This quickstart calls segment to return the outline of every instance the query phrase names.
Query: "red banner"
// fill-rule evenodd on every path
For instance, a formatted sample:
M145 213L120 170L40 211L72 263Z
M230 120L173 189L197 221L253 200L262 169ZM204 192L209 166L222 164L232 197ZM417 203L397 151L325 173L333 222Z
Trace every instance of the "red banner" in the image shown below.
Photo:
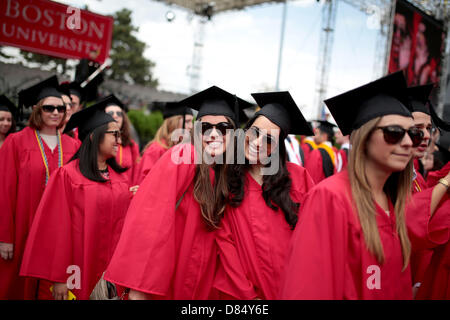
M61 58L79 59L88 57L90 51L94 50L98 52L97 62L103 63L109 55L114 21L112 17L99 15L94 13L47 0L0 0L0 45L14 46L29 51Z

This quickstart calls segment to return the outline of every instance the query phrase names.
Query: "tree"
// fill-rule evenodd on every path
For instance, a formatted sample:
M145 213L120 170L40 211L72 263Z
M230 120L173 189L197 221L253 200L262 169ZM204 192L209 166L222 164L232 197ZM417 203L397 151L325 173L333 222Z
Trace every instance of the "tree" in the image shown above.
M131 16L132 12L127 9L123 9L115 13L114 18L115 18L114 25L112 46L110 56L112 60L111 72L110 76L112 79L156 87L159 83L153 76L151 70L155 65L155 63L145 58L143 54L146 47L145 43L137 39L133 34L140 29L132 25Z

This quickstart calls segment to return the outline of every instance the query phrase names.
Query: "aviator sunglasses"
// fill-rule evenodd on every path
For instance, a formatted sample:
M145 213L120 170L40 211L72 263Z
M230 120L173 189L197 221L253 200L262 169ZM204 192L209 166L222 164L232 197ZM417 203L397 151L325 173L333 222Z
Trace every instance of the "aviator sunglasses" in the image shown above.
M419 129L415 127L413 127L407 130L397 125L392 125L390 126L378 127L375 129L381 129L383 132L385 142L389 144L396 144L400 142L404 137L407 132L412 141L413 147L418 147L421 143L425 134Z
M48 113L53 113L56 109L58 112L59 113L65 113L66 111L66 106L60 105L56 106L52 105L43 105L42 108L42 110Z
M123 117L123 112L121 111L108 111L110 112L105 112L108 114L112 116L114 116L115 113L118 117Z
M212 128L214 128L223 135L225 135L227 130L232 129L233 129L233 125L231 123L227 122L221 122L217 124L212 124L208 122L201 122L201 129L202 135L206 135L207 131L210 135Z
M259 138L261 135L263 139L263 140L267 142L267 146L269 147L273 144L274 145L277 143L274 137L270 135L266 135L261 132L261 129L253 126L246 130L246 131L250 140L253 140Z

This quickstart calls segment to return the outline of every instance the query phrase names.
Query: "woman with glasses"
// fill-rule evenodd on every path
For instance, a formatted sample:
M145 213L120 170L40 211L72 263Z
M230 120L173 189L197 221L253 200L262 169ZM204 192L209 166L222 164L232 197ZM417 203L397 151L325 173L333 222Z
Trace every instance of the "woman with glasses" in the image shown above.
M16 114L17 110L16 106L4 95L1 95L0 98L0 149L3 144L7 136L12 133L16 132L16 126L14 116Z
M68 162L75 153L79 145L77 141L65 135L60 134L59 129L64 123L66 108L61 98L61 93L55 88L59 85L55 76L18 93L19 100L26 107L33 107L28 127L19 132L9 135L0 150L0 201L1 205L0 218L0 299L35 299L35 289L36 281L19 277L19 269L27 236L37 208L51 174Z
M415 127L411 112L405 107L408 103L405 93L406 83L402 72L398 72L325 101L343 134L351 134L351 147L348 168L314 187L307 196L299 217L299 223L294 233L280 297L284 299L412 299L412 284L409 260L412 246L425 245L446 218L434 215L435 209L432 204L429 214L421 210L406 209L412 186L412 166L413 148L419 146L423 138L423 133Z
M123 287L130 288L129 299L206 299L215 298L213 283L217 257L214 234L224 209L228 193L225 172L227 165L225 159L227 155L233 156L233 152L227 149L233 137L232 131L240 119L246 119L242 109L252 105L217 87L213 86L181 101L183 105L199 111L193 135L194 139L193 143L180 143L164 154L144 179L130 205L118 245L104 278Z
M166 151L175 145L183 141L184 137L190 137L190 132L193 127L193 115L191 109L185 107L176 102L167 102L163 111L163 123L156 133L155 138L147 144L143 151L143 153L136 172L134 184L139 185L151 169ZM178 132L175 130L182 130L185 132Z
M289 241L296 224L298 211L306 194L315 184L305 168L287 161L287 154L284 142L287 134L312 135L312 131L288 91L251 94L261 108L245 127L245 137L242 145L238 144L238 152L237 159L244 156L243 162L232 166L228 179L231 201L224 214L216 234L216 240L219 250L219 267L215 280L215 288L221 293L221 298L242 299L277 299L280 287L281 275L284 270Z
M131 139L130 122L126 114L124 105L118 98L113 95L111 95L105 98L109 103L106 103L104 111L108 114L112 116L119 126L120 130L122 143L119 145L116 157L116 162L121 166L128 169L125 174L129 181L130 186L134 186L134 177L139 157L139 147L136 142Z
M120 128L111 116L103 111L108 100L103 100L97 104L74 114L66 127L66 132L78 126L79 138L83 141L80 148L69 163L55 172L48 184L36 213L27 242L21 269L21 275L40 279L39 299L48 299L65 300L74 296L79 300L89 299L93 290L105 271L119 238L128 206L132 196L126 177L122 174L125 170L115 160L121 140Z

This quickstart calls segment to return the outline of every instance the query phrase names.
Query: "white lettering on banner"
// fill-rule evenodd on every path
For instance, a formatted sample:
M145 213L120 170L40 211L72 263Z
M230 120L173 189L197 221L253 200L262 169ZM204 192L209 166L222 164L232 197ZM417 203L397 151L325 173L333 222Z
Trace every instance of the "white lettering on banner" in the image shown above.
M7 0L7 5L6 16L8 17L15 18L19 17L20 12L19 11L19 3L15 1L14 2L11 0ZM11 13L11 8L15 10L15 14L13 16ZM11 7L12 2L14 5L14 7Z
M381 271L379 266L375 265L370 265L367 269L367 274L370 274L366 282L368 290L381 289Z

